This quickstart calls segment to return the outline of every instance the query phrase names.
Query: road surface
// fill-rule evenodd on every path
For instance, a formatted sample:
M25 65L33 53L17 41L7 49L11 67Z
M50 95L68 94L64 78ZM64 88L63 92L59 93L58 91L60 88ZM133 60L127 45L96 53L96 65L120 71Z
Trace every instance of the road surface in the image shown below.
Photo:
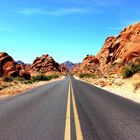
M71 76L66 76L64 80L53 82L34 89L25 93L21 95L0 101L0 140L77 140L140 140L140 104L135 103L131 101L103 90L81 81L76 80Z

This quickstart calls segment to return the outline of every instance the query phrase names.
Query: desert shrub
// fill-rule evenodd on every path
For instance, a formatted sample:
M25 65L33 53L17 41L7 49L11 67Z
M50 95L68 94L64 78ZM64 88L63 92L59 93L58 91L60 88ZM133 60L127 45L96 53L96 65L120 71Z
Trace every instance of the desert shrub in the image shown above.
M140 82L136 83L134 85L134 92L136 92L139 88L140 90Z
M12 82L13 80L13 78L6 76L2 79L4 83L5 82Z
M132 63L132 64L123 68L122 73L123 78L128 78L132 76L134 74L138 72L140 72L140 64Z
M50 78L53 79L60 77L57 75L50 75Z
M82 73L78 76L81 78L95 78L95 75L94 74L90 74Z
M43 75L40 75L32 77L32 81L36 82L40 81L44 81L48 80L48 77L47 77Z
M19 77L14 78L14 81L17 82L22 82L26 81L26 79Z
M51 75L47 76L43 75L37 75L39 76L32 77L32 81L34 82L43 81L48 81L52 79L58 78L60 76L56 75Z
M129 67L124 67L122 71L122 74L123 78L127 78L132 76L133 74L132 69Z
M4 87L0 85L0 89L1 91Z
M139 63L140 65L140 57L138 57L135 59L135 63Z
M135 74L136 73L140 71L140 64L134 64L131 66Z
M31 80L26 80L22 83L27 84L32 84L35 83Z
M115 78L111 81L112 83L113 84L117 86L121 86L125 83L121 80L123 79L119 79Z

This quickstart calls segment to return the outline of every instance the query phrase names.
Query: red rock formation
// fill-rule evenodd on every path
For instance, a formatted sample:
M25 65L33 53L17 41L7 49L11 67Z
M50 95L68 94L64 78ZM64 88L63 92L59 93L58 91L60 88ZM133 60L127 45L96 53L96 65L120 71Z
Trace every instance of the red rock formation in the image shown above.
M22 77L28 79L30 79L30 75L29 70L26 69L22 66L16 63L11 56L10 56L6 53L1 52L0 55L0 75L3 76L7 76L18 77Z
M136 57L140 57L140 23L135 23L137 24L131 25L126 28L121 32L120 33L117 37L111 37L107 38L102 48L99 52L96 57L97 58L100 60L100 66L101 72L103 69L105 73L110 72L108 71L115 73L119 73L122 67L130 61L133 61Z
M69 70L65 64L61 64L60 66L61 68L61 72L64 73L64 74L69 72Z
M42 57L38 57L36 58L31 66L31 71L32 75L36 74L40 72L41 73L47 73L45 74L50 73L61 73L62 71L62 69L60 65L56 62L55 61L54 59L47 54L45 55L40 56Z
M79 64L75 64L74 67L69 71L73 74L81 73L80 72L80 67L81 63L77 63Z
M96 73L98 70L99 65L99 61L95 56L91 55L87 55L83 60L83 62L81 64L77 65L72 69L72 73Z
M129 26L122 31L120 33L117 37L108 37L105 41L104 45L96 56L87 56L80 65L76 66L72 69L72 72L77 73L94 73L100 75L114 74L118 73L119 74L121 70L128 62L133 61L138 57L140 57L140 23L135 23L137 24L131 25Z
M26 64L19 64L20 68L21 68L20 73L19 72L20 77L24 77L26 79L30 79L31 78L30 71L30 65Z

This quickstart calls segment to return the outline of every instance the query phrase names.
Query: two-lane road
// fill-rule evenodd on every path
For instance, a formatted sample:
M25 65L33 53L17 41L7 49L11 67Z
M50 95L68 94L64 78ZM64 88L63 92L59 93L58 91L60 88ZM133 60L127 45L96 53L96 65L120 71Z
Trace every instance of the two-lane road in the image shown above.
M54 82L40 87L27 92L26 93L0 102L0 140L77 140L140 140L140 104L138 104L128 100L105 91L84 82L76 80L71 76L66 76L64 80Z

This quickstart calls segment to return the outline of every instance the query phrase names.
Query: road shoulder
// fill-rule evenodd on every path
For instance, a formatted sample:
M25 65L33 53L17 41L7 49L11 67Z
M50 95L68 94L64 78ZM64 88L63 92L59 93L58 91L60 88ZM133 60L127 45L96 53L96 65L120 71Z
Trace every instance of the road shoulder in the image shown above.
M4 99L8 98L22 94L23 94L28 91L33 90L31 89L37 88L44 85L57 81L63 80L64 78L64 76L60 77L56 79L53 79L49 81L41 81L31 84L18 84L13 87L9 87L6 89L2 89L4 90L0 91L0 100L4 100Z
M132 91L134 90L129 91L127 88L127 86L125 87L117 86L119 87L115 86L117 87L112 86L108 86L102 87L93 83L91 80L80 79L79 77L74 76L75 79L82 81L95 86L99 88L107 91L111 94L114 94L130 100L137 103L140 103L140 95L139 91L137 92Z

